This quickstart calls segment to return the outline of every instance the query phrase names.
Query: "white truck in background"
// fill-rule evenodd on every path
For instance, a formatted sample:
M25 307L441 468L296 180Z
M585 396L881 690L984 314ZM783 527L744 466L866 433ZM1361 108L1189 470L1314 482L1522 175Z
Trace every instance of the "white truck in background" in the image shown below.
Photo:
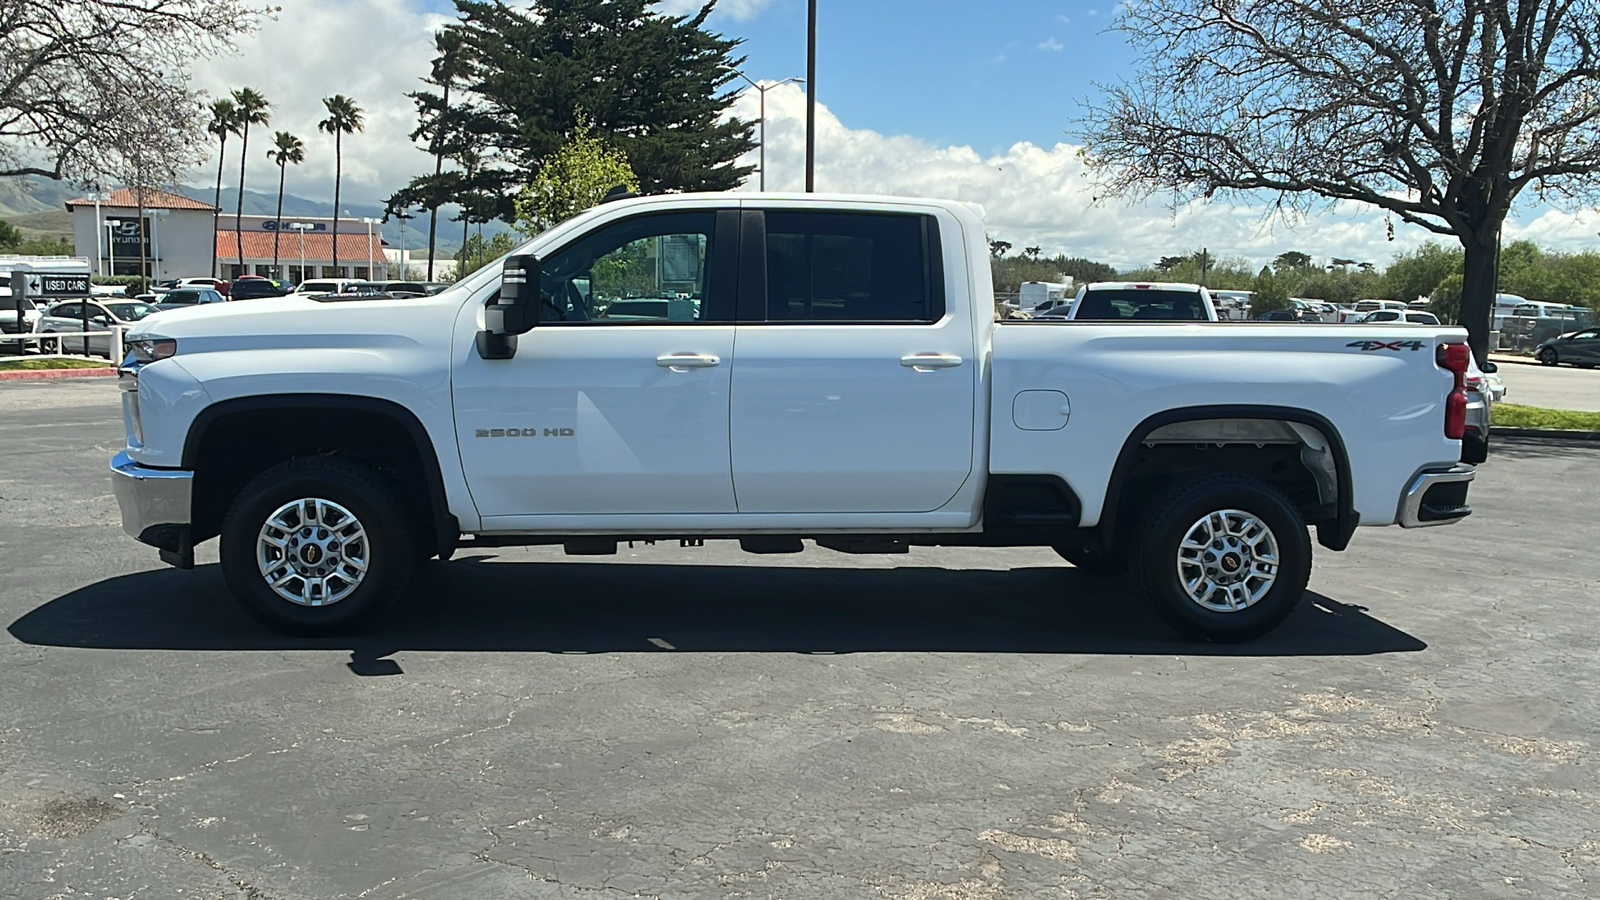
M430 297L292 296L153 315L133 330L122 374L126 445L110 463L125 530L180 568L194 565L194 545L220 536L221 571L237 600L268 626L300 635L342 632L369 622L404 590L416 561L482 547L551 543L573 554L613 554L621 540L733 540L752 553L801 553L807 541L845 553L901 553L914 546L1046 546L1084 569L1126 573L1165 622L1191 638L1238 642L1269 632L1297 606L1311 573L1311 527L1324 547L1342 551L1359 526L1441 526L1465 517L1473 467L1461 463L1468 348L1461 328L1138 321L995 320L988 246L980 216L960 202L883 197L730 193L652 196L605 203L540 234L502 262ZM613 304L676 299L684 314L606 316Z

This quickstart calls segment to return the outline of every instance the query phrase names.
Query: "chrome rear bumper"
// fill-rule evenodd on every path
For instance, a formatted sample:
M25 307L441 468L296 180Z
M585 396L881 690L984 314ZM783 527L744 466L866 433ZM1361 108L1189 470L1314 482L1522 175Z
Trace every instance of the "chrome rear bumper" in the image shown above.
M1466 501L1468 486L1475 476L1475 467L1463 463L1444 469L1420 472L1413 480L1401 500L1399 522L1402 527L1424 527L1454 523L1471 514L1472 510Z

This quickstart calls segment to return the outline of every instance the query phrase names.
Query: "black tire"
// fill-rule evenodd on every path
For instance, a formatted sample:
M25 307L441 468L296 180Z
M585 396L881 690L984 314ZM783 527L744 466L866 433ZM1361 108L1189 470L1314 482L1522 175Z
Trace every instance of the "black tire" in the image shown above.
M1132 552L1135 577L1150 608L1173 629L1191 639L1230 644L1252 640L1273 630L1291 614L1305 591L1311 569L1312 553L1307 527L1285 495L1259 479L1239 474L1223 474L1176 485L1156 497L1145 513ZM1273 577L1239 577L1239 573L1253 570L1251 546L1228 533L1180 564L1183 540L1193 531L1214 533L1218 514L1232 510L1242 515L1223 517L1229 525L1252 519L1269 533L1253 547L1266 557L1268 548L1275 543L1277 562ZM1203 598L1220 607L1228 601L1216 592L1238 590L1246 595L1235 610L1220 611L1191 596L1180 576L1180 570L1193 574ZM1217 554L1208 563L1203 553ZM1264 588L1264 592L1252 599L1249 595Z
M1559 362L1559 357L1558 353L1554 348L1546 347L1538 353L1538 360L1542 365L1549 366L1556 366Z
M1128 571L1129 561L1126 548L1105 552L1094 550L1083 544L1058 544L1051 547L1057 554L1077 568L1092 576L1112 577L1125 575Z
M39 349L41 354L56 354L60 353L60 343L59 339L51 338L42 338L39 343Z
M220 544L221 569L231 592L249 614L276 632L300 636L323 636L349 633L372 621L403 593L416 562L415 541L408 527L409 516L390 484L372 470L348 461L329 457L306 457L285 462L258 476L241 491L223 521ZM326 503L319 521L309 521L300 509L291 509L273 521L292 525L269 533L299 543L292 559L287 549L272 573L290 579L283 589L313 604L320 598L334 597L320 606L288 600L271 586L256 553L270 518L302 499ZM350 578L341 577L341 572L356 572L342 563L365 560L365 575ZM318 562L324 577L304 579L293 573ZM359 533L340 518L342 511L354 516ZM338 543L342 536L354 538L342 549ZM311 544L319 545L315 560L309 554Z

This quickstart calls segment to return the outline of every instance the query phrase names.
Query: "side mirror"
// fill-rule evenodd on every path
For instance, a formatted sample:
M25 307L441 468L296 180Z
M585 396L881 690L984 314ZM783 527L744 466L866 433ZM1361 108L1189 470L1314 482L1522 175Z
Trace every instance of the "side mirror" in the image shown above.
M483 359L509 359L515 355L517 343L516 336L530 331L537 323L539 311L538 296L541 275L540 262L535 255L514 255L506 258L503 266L501 288L498 301L485 307L485 329L477 334L477 350Z
M1486 362L1481 366L1481 370L1486 374L1494 374L1498 372L1498 365L1491 361L1490 362Z

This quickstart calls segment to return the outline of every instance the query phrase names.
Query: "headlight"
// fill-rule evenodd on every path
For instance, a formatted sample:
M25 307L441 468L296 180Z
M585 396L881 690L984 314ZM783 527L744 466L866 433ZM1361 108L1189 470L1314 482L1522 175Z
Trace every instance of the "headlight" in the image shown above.
M135 363L144 364L168 358L175 355L177 351L177 343L176 339L154 338L143 338L129 342L129 346Z

